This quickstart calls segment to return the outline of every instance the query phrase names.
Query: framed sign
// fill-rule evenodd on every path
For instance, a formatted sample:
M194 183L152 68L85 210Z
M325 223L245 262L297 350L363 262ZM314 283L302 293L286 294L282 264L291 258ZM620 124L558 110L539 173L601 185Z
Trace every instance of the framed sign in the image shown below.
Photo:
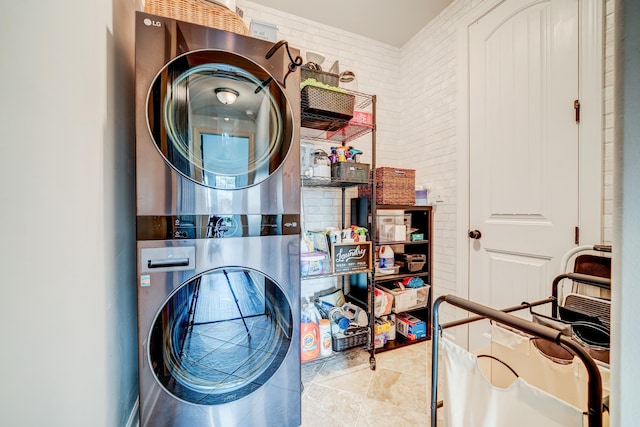
M332 272L337 273L350 272L367 270L371 270L371 248L372 248L370 240L369 242L343 243L337 243L332 245Z

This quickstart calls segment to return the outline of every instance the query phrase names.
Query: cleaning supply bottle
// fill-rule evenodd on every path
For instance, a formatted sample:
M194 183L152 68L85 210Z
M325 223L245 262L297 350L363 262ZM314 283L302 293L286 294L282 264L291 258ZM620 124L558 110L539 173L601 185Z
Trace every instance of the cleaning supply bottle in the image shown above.
M320 355L324 357L332 355L332 338L331 331L330 320L324 318L319 320L320 348Z
M394 267L394 252L390 245L382 245L379 250L379 265L381 269L389 269Z
M311 304L307 301L303 308L301 315L300 340L301 350L301 361L310 361L315 359L318 357L320 350L320 334L318 325L314 310L311 309Z

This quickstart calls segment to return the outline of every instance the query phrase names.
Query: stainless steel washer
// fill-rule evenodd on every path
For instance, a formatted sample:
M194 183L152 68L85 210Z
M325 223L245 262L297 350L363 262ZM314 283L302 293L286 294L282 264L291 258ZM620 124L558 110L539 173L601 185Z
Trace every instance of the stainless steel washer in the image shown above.
M166 218L156 217L145 229L151 231L138 235L147 238L136 243L139 256L138 272L140 415L142 426L202 427L263 426L299 426L301 422L300 398L301 394L299 341L299 235L280 233L276 227L270 227L272 235L257 237L206 238L211 232L208 219L204 216L195 220L194 239L159 240L167 229L167 223L175 224L181 222L179 217ZM276 224L275 218L264 216L264 222ZM170 227L166 235L173 235L178 227Z

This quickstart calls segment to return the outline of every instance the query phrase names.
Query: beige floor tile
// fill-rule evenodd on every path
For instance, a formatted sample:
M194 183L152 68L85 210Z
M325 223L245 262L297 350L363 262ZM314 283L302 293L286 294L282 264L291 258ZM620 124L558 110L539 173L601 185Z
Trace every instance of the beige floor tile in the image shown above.
M431 362L431 347L429 343L422 342L409 346L398 349L377 354L376 357L376 366L379 368L384 368L398 371L418 376L430 376Z
M357 421L354 425L357 427L387 427L391 426L404 427L429 427L429 418L428 414L404 409L392 404L382 402L375 400L367 399L363 404L361 410L360 415Z
M386 427L390 426L413 427L429 426L430 404L431 349L430 342L423 342L393 350L376 354L376 369L371 371L369 361L370 353L361 349L353 349L336 354L332 357L303 364L302 371L304 390L302 398L303 427L347 426L352 427Z
M427 385L430 381L425 377L383 368L378 368L371 381L368 392L366 396L371 399L392 404L407 410L424 413L428 413L429 399L429 391Z
M308 385L310 385L315 379L320 371L323 369L325 362L321 361L312 361L314 362L303 363L301 371L301 380L304 388L303 395Z
M317 384L311 384L308 388L302 399L302 427L351 427L355 426L359 417L364 397L345 391L338 390Z
M360 396L365 397L370 386L371 381L374 376L374 371L371 370L368 365L362 365L351 369L330 375L325 379L318 375L316 382L317 384L343 391L346 391Z
M347 373L358 371L364 369L369 369L369 353L361 349L357 349L340 353L328 359L324 364L322 369L318 373L314 381L324 381L337 376L341 376Z

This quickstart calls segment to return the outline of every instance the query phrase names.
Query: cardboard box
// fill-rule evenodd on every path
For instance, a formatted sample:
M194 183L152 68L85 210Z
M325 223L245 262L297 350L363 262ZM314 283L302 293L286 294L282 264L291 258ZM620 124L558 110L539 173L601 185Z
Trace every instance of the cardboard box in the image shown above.
M382 334L389 331L391 329L391 325L389 321L388 320L384 320L377 318L375 321L375 334Z
M406 313L401 313L396 316L396 331L405 337L410 340L414 340L426 337L427 333L426 328L426 323L419 319Z
M332 244L331 252L332 266L333 273L340 273L358 271L364 271L371 270L372 262L372 258L371 241L366 242L344 243L338 243Z

